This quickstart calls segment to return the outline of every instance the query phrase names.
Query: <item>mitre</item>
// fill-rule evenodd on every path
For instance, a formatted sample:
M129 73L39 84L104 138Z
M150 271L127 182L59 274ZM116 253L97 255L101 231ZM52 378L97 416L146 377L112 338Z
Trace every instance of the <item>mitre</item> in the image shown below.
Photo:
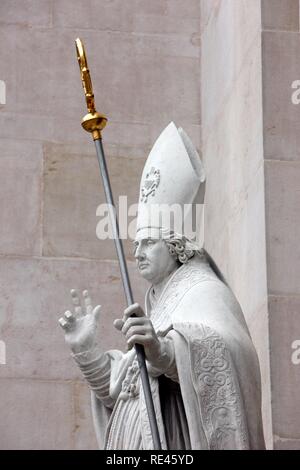
M182 128L177 128L172 121L163 131L156 141L147 159L142 175L140 187L136 233L136 239L155 238L168 238L173 235L195 241L199 248L200 233L203 219L203 210L205 186L205 175L203 165L197 151L189 138Z

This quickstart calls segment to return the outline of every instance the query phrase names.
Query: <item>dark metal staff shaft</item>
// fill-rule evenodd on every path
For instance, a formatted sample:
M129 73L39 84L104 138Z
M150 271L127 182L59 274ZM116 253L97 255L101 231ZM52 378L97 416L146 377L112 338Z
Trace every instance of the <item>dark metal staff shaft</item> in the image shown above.
M114 203L104 152L101 138L96 140L95 141L96 151L103 183L104 190L110 213L110 217L114 239L116 249L119 261L119 265L125 294L128 307L134 303L134 302L127 266L122 242L119 236L119 226ZM155 450L160 450L161 448L159 433L150 385L148 373L146 366L144 349L142 345L136 344L135 346L141 377L150 426Z
M94 140L95 144L100 171L102 178L105 195L108 206L114 241L118 257L122 281L126 299L128 307L134 303L132 291L130 283L128 271L124 253L123 245L119 235L119 226L117 218L115 211L115 206L112 193L109 177L108 171L104 154L104 151L102 143L102 139Z
M107 120L105 116L97 112L95 108L94 97L91 80L87 63L84 47L80 39L76 39L77 56L79 64L82 82L85 94L88 111L88 114L82 119L82 125L85 130L92 133L96 148L96 151L102 178L104 190L109 211L114 240L119 262L120 271L127 304L128 307L134 303L130 281L122 242L119 235L119 228L118 219L116 213L104 151L102 143L101 130L105 127ZM148 373L146 366L144 347L136 343L135 347L145 399L151 431L154 448L154 450L161 450L161 445L155 411Z

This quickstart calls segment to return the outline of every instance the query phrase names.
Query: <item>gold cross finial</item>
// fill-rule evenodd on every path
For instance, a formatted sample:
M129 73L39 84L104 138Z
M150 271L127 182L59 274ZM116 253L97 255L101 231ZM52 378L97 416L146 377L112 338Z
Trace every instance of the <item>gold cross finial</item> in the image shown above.
M86 57L84 46L80 38L77 38L75 42L76 45L77 57L79 65L82 83L85 95L88 113L83 119L81 124L83 128L87 131L92 133L94 140L101 139L101 131L105 126L107 122L107 118L101 114L96 111L93 91L91 79Z

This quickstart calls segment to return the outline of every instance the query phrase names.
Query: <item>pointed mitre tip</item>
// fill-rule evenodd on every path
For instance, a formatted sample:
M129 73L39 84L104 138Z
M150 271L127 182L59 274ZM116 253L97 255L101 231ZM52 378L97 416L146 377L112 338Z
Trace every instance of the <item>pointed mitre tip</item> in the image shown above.
M176 124L172 120L163 130L155 143L153 149L158 147L161 143L171 139L178 138L182 143L188 155L191 160L192 165L202 184L206 178L204 169L202 161L195 147L190 138L187 134L182 127L177 128Z
M175 136L179 136L178 130L174 122L172 120L161 132L156 141L153 147L154 148L158 145L159 145L163 142L169 141L173 139Z
M177 127L174 122L175 121L171 121L165 128L162 132L164 132L168 130L171 131L176 131L177 133L178 129L177 131Z

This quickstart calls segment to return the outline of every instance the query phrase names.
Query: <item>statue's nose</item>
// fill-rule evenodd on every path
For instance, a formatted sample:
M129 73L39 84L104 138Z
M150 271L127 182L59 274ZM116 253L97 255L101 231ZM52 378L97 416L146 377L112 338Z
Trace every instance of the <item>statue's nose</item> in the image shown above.
M136 249L135 254L135 258L140 261L144 259L145 259L145 254L143 248L140 246L139 245Z

